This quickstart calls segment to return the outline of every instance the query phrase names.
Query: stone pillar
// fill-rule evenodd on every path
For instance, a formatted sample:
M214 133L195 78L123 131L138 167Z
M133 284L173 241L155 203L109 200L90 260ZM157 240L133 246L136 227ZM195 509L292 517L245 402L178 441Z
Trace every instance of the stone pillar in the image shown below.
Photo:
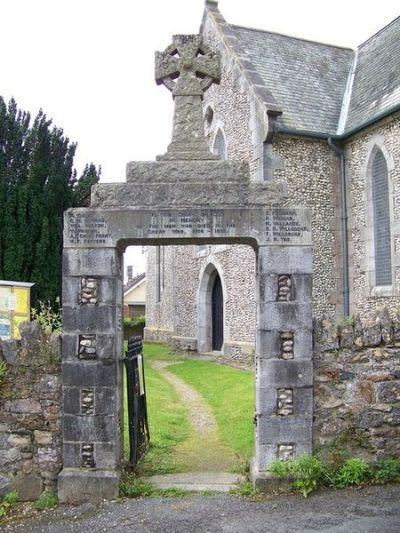
M275 459L283 460L312 452L312 420L313 402L312 385L313 381L312 366L312 246L262 246L258 248L257 269L257 297L258 317L256 347L256 355L255 456L253 461L251 475L256 485L265 485L270 477L267 473L268 464Z
M121 329L122 307L122 277L120 256L115 248L65 248L63 259L63 337L62 341L63 417L63 469L59 476L58 488L60 501L66 503L112 499L118 497L119 469L122 452L122 333Z

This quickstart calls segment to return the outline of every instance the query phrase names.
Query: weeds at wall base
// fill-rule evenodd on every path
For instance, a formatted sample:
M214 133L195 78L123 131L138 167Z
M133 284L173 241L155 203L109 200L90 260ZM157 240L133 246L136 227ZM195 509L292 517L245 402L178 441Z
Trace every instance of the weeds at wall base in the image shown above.
M343 488L354 485L361 485L367 483L372 483L383 484L391 482L400 481L400 459L393 458L379 461L373 466L368 465L363 459L357 458L350 458L333 467L325 462L319 456L311 456L305 454L296 459L290 459L285 461L277 460L273 461L269 467L269 471L279 478L291 477L296 479L291 486L305 497L324 485L326 487Z

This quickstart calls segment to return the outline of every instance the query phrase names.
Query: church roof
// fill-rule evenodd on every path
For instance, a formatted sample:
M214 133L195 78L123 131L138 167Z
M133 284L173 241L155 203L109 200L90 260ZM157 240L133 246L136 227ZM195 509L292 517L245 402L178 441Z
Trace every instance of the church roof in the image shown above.
M345 130L355 128L373 119L386 111L389 111L400 104L400 16L361 45L356 52L358 56Z
M255 84L258 94L264 101L268 109L283 111L277 122L280 129L323 136L342 135L362 127L399 108L400 104L400 16L354 50L307 40L271 32L228 24L217 9L217 2L207 0L206 7L214 14L214 19L232 50L250 74L250 81Z
M340 116L342 101L345 90L350 67L354 54L352 50L323 44L260 30L231 26L247 59L251 61L266 86L272 93L283 113L280 121L287 129L335 133Z

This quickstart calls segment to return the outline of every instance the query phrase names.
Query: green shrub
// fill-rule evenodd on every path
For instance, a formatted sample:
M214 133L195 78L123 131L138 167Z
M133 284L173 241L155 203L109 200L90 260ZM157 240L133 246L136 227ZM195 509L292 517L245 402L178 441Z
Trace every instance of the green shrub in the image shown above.
M120 487L120 492L121 496L131 498L136 498L140 497L151 496L154 491L154 487L149 483L141 480L133 475L126 474L121 482Z
M280 478L287 477L294 478L292 486L300 491L305 498L319 486L327 483L330 480L327 466L320 458L304 454L297 459L291 459L286 461L274 460L269 467L269 471Z
M375 482L380 483L385 483L400 480L400 459L395 458L393 459L385 459L378 461L374 470L373 474L373 478Z
M38 309L31 309L32 318L38 322L46 334L57 333L62 333L62 309L60 303L60 299L57 297L54 308L49 301L45 302L41 301L38 302Z
M0 361L0 386L3 382L8 369L5 361Z
M0 517L1 517L5 516L10 508L11 508L17 503L18 499L18 495L17 491L12 491L6 494L5 494L0 504Z
M345 461L335 474L333 480L334 485L340 488L347 486L356 484L360 484L370 479L371 475L371 471L369 467L366 462L362 459L358 458L352 458Z
M126 317L123 319L123 323L124 327L144 327L145 325L145 317L144 315L140 315L136 317Z
M38 510L43 510L55 507L58 505L58 497L54 493L48 492L43 492L37 500L35 505Z

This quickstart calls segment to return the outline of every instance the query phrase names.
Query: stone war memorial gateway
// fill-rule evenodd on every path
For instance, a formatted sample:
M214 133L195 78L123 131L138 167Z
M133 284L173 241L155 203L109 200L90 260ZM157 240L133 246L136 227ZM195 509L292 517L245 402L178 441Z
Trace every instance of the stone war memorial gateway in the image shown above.
M176 35L166 51L156 54L156 82L165 85L172 93L175 105L172 141L165 154L150 162L132 162L127 165L127 182L93 186L90 208L69 209L65 215L64 238L63 285L63 469L59 476L59 498L64 503L117 498L122 455L122 357L122 254L128 245L248 244L256 253L257 318L256 351L255 449L251 470L252 481L259 485L267 476L267 468L272 459L294 457L312 450L312 310L311 295L312 267L311 216L309 210L297 206L283 207L284 190L275 183L263 181L251 181L248 163L222 160L210 152L204 134L202 103L203 93L220 78L219 56L206 47L200 35Z

